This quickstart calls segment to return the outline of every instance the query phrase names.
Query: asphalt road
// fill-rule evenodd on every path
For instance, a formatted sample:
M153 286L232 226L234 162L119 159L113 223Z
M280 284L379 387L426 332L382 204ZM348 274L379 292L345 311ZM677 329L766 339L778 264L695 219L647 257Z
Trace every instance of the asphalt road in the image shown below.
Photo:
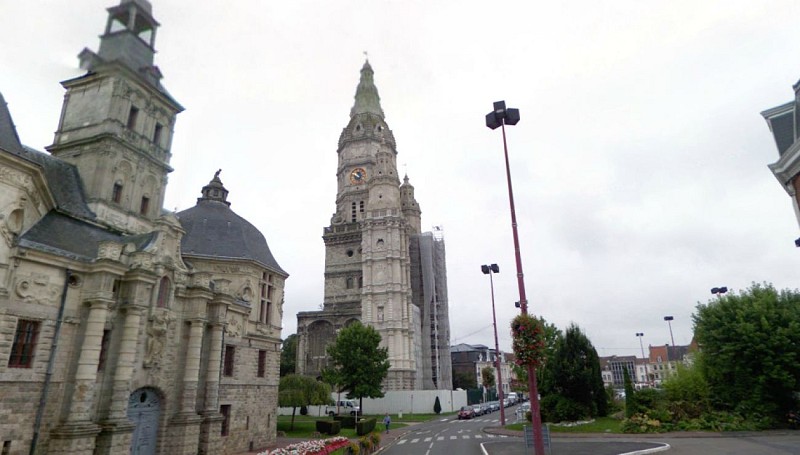
M650 435L583 435L553 434L550 455L610 455L656 453L673 455L800 455L800 431L770 431L766 432L728 433L673 433ZM388 455L532 455L532 448L526 448L523 438L496 435L485 432L484 427L499 427L499 412L467 420L458 421L455 417L442 418L414 426L411 430L399 437L382 452ZM514 420L513 410L506 413L508 422Z

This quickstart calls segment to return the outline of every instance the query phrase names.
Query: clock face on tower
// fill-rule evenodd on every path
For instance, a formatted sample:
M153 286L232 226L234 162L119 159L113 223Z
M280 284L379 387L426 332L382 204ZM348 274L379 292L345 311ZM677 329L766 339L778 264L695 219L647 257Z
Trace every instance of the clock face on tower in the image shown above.
M351 171L350 176L350 180L351 184L358 184L362 183L366 181L366 171L362 168L356 168Z

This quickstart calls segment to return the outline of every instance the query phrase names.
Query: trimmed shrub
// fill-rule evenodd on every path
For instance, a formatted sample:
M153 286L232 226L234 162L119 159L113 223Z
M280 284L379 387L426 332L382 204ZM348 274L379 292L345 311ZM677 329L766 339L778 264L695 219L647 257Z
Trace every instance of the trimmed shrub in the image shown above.
M322 433L330 435L335 435L339 433L341 429L341 425L339 421L323 420L316 420L316 430Z
M380 446L381 438L381 434L378 432L371 432L369 436L375 448L379 447Z
M365 419L360 419L356 424L356 432L358 436L366 435L374 429L376 425L376 418L367 418Z
M307 406L304 405L300 407L300 414L304 416L305 416L308 414L308 410Z
M364 453L371 453L374 447L374 445L370 439L366 436L362 436L362 437L358 439L360 444L363 449Z
M435 414L440 414L442 409L440 402L440 400L438 396L436 396L436 397L433 409Z
M345 428L354 429L356 428L356 424L357 418L354 416L334 416L334 420L341 422L341 428Z

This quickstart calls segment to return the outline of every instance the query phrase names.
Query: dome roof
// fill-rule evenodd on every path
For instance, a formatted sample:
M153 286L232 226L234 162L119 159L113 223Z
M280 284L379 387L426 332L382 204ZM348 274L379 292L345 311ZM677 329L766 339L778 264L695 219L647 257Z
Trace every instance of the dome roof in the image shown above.
M269 269L285 274L274 258L263 235L256 227L232 211L227 200L228 191L223 187L218 170L211 182L202 189L202 197L198 198L196 206L178 213L177 217L186 233L181 240L182 253L187 256L192 256L222 259L251 260L259 263Z

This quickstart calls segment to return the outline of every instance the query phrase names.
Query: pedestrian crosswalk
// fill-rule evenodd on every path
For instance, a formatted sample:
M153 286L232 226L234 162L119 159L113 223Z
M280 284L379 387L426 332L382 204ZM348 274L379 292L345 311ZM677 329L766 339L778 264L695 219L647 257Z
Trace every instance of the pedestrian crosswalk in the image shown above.
M462 420L458 420L458 419L450 421L452 423L468 423L472 422L477 423L499 423L499 419L494 419L486 418L484 419L478 419Z
M507 435L483 434L462 434L458 435L453 435L418 438L407 438L398 440L396 445L413 444L421 442L425 443L446 441L449 440L457 440L482 439L507 438Z

